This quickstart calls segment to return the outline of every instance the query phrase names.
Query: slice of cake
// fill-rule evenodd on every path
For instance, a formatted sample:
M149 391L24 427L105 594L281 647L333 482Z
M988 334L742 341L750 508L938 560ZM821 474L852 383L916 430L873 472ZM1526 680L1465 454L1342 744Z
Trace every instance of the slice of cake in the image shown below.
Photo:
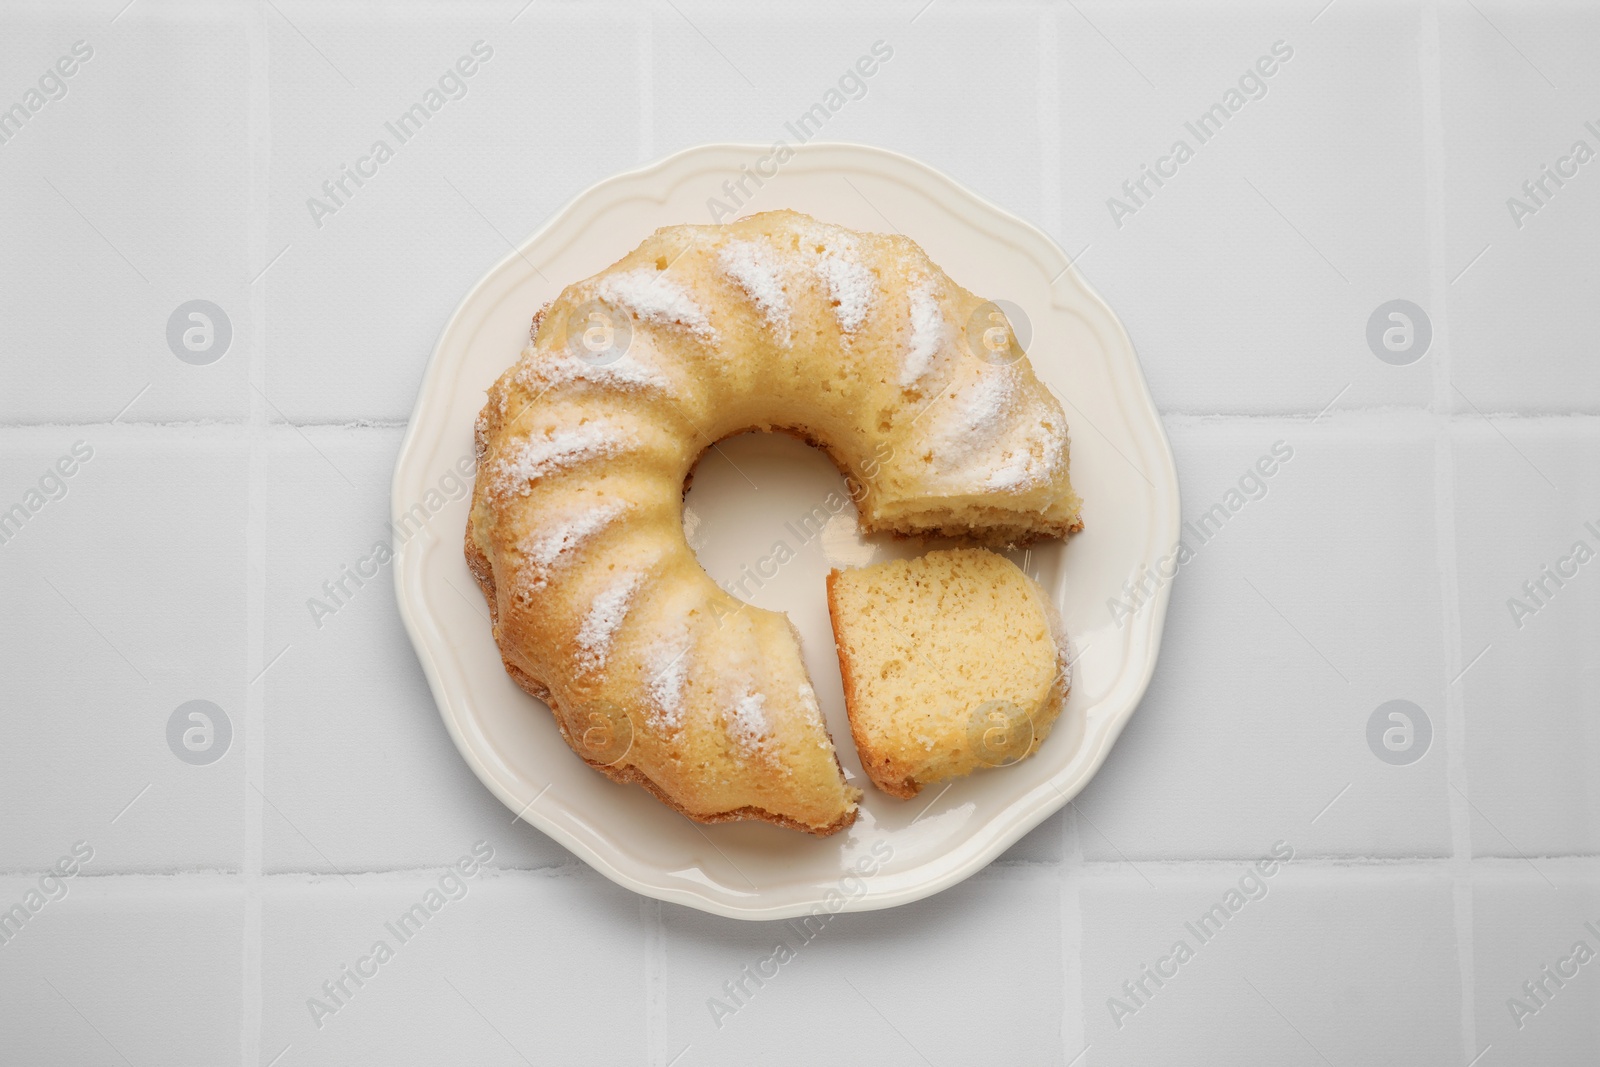
M1071 681L1067 646L1056 612L1039 586L1004 556L982 549L954 549L832 573L828 577L828 600L852 733L864 768L879 790L908 799L929 783L1016 762L1037 751L1063 707Z

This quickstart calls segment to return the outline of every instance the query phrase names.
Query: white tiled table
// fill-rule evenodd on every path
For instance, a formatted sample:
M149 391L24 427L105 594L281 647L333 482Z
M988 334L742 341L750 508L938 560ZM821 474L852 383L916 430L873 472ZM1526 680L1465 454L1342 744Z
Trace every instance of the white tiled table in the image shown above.
M198 2L17 0L0 13L0 107L22 97L79 40L94 52L0 149L0 509L20 502L77 442L92 453L0 550L0 908L19 903L78 841L94 854L0 949L0 1063L9 1064L953 1064L1593 1064L1600 1055L1600 957L1557 985L1540 970L1600 941L1599 562L1590 562L1518 626L1506 602L1600 526L1600 364L1596 355L1600 161L1587 162L1518 227L1505 202L1582 139L1600 152L1600 12L1565 3L980 3L662 4ZM397 616L387 570L317 626L304 603L382 536L392 461L435 333L468 284L566 200L602 177L702 141L772 141L879 39L894 56L826 125L826 138L880 144L921 158L1055 235L1129 326L1172 440L1192 521L1280 440L1295 454L1176 579L1161 663L1142 708L1080 800L970 881L918 905L840 918L731 1016L714 1019L707 1002L771 951L777 931L633 897L507 814L453 752ZM477 40L494 52L449 104L319 228L304 202ZM480 840L495 850L488 870L326 1017L306 1006ZM1278 41L1294 51L1253 99L1120 226L1106 205ZM1427 309L1432 348L1406 367L1379 361L1364 337L1372 310L1399 297ZM223 307L234 336L221 361L193 367L168 351L167 317L194 298ZM222 760L191 767L167 748L168 716L194 698L224 708L234 734ZM1414 701L1433 725L1426 756L1395 767L1368 749L1367 719L1389 699ZM1277 841L1295 853L1210 939L1189 931ZM1126 993L1182 939L1196 949L1163 984Z

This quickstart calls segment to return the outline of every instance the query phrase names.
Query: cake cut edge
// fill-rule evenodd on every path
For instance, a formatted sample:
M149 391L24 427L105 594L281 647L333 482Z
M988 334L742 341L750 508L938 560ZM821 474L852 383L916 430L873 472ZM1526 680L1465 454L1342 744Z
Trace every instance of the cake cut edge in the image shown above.
M965 777L988 766L978 763L956 772L920 780L914 775L906 774L897 756L885 748L884 741L869 731L864 714L858 714L862 698L855 679L856 668L841 628L841 613L836 582L846 571L834 567L826 578L828 609L852 739L864 771L877 789L899 799L913 799L929 784ZM1009 766L1035 755L1064 711L1071 691L1073 656L1059 612L1037 583L1023 573L1023 577L1043 612L1056 652L1056 666L1051 687L1029 716L1033 734L1027 751L1003 766Z

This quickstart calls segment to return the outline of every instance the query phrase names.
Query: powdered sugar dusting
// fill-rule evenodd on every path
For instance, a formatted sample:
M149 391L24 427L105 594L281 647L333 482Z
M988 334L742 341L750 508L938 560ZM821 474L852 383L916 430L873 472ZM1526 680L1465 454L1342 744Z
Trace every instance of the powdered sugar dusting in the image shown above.
M516 381L531 393L540 394L548 388L572 381L584 381L629 391L650 389L666 391L671 383L657 370L640 362L634 354L640 343L636 338L629 351L609 363L599 364L579 357L568 350L559 348L550 351L526 350L516 376Z
M598 290L599 296L632 311L640 320L658 325L677 325L685 327L705 341L714 341L716 336L704 310L683 286L662 272L648 266L605 276L601 281Z
M944 344L948 331L937 288L930 278L917 284L910 293L910 318L912 333L907 353L901 368L899 383L903 388L913 388L931 369L934 357Z
M937 401L936 411L942 416L929 438L935 473L965 485L987 480L994 467L996 458L1002 455L1001 438L1010 425L1017 398L1016 380L1012 368L984 365L976 380L955 389L952 395Z
M1021 451L1010 454L985 482L985 488L1000 490L1019 488L1029 482L1029 473L1033 458L1030 451Z
M577 657L580 667L590 671L602 669L607 661L616 632L624 621L636 595L646 576L641 572L633 572L621 576L596 597L576 636L579 651Z
M771 249L764 242L731 240L719 252L719 262L724 272L736 281L761 311L768 324L788 343L790 336L790 308L781 277L781 268Z
M807 724L818 728L818 747L825 751L832 751L831 746L826 736L826 726L813 688L807 681L801 681L797 688L797 698L802 717Z
M635 444L634 436L610 422L598 421L575 427L561 428L546 436L533 436L516 441L495 463L491 476L494 485L501 491L514 490L519 495L526 495L537 479L578 462L615 454Z
M772 732L764 710L766 696L747 688L746 692L736 700L730 727L730 734L746 754L753 754L759 751Z
M1023 391L1020 373L1015 366L983 365L976 372L978 377L936 404L950 404L929 437L934 473L955 488L1014 492L1047 483L1057 476L1066 454L1066 433L1058 417L1053 417L1036 398L1032 399Z
M820 708L813 687L808 683L802 680L797 687L797 696L802 713L810 720L820 724L822 720Z
M609 525L630 506L625 500L611 500L602 504L570 514L554 524L545 524L526 535L518 547L523 557L523 570L529 589L544 588L561 556L570 552Z
M1018 394L1016 376L1010 367L986 367L980 373L976 382L958 392L954 398L955 412L952 429L966 442L964 451L969 454L985 452L1007 424L1016 402Z
M1037 433L1017 435L1021 438L1010 442L1011 451L985 483L986 488L1002 491L1015 491L1046 483L1054 479L1066 454L1066 438L1062 429L1042 421L1037 428Z
M652 705L652 717L668 730L676 730L682 727L684 712L684 691L690 667L690 633L685 625L674 638L655 642L645 650L643 667L646 677L645 686Z
M826 284L831 298L836 304L834 311L842 329L847 332L853 332L860 328L878 292L875 276L853 252L842 254L830 250L819 258L816 269Z

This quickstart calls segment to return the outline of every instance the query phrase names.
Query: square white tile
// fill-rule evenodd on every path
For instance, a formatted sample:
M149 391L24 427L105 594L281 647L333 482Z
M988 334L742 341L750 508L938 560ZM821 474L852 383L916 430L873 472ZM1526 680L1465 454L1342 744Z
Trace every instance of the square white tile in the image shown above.
M569 853L508 811L474 776L451 742L395 607L392 569L374 549L398 540L388 526L388 479L400 431L279 428L272 430L267 511L267 659L284 652L259 683L265 688L265 866L268 871L357 871L436 866L450 861L463 840L488 839L497 847L501 866L537 867L576 862ZM463 531L430 528L423 534L457 543ZM460 592L484 611L480 592L468 586ZM450 480L464 494L471 482ZM529 714L546 714L530 699Z
M1475 872L1472 896L1474 936L1475 1034L1479 1047L1492 1046L1491 1056L1504 1062L1578 1064L1590 1060L1600 1040L1600 978L1596 972L1600 953L1600 870L1591 857L1581 860L1540 862L1537 871L1518 859L1496 864L1491 870Z
M45 104L0 146L7 198L18 207L0 217L0 245L7 253L7 312L0 320L0 344L10 355L0 401L0 422L108 421L138 397L126 416L135 421L243 418L249 411L248 353L253 342L248 283L260 266L250 257L249 59L244 15L234 9L146 2L118 17L40 8L8 16L1 66L13 73L4 92L21 97L49 76L46 92L65 93ZM218 307L208 335L194 334L185 348L182 333L194 325L180 308L199 299ZM212 361L199 367L174 355L169 327L187 359Z
M916 156L1024 217L1036 217L1041 203L1038 10L1030 7L940 3L918 16L914 6L899 16L850 4L824 8L827 18L808 5L773 13L704 4L679 4L680 14L664 7L654 15L653 94L657 152L665 153L709 141L747 140L764 145L828 141L868 142ZM893 203L868 201L877 230L898 229ZM787 206L758 192L738 207L740 213ZM974 73L972 78L951 77L957 71ZM952 137L952 120L964 131Z
M1447 133L1446 204L1449 226L1450 292L1452 376L1465 398L1454 398L1465 411L1468 402L1492 411L1595 412L1600 405L1600 373L1586 356L1592 347L1591 295L1600 274L1587 234L1600 222L1600 182L1593 164L1600 147L1600 112L1592 108L1594 73L1581 58L1600 45L1600 14L1579 7L1483 3L1445 6L1440 11L1442 104Z
M1420 405L1430 397L1431 381L1425 363L1397 369L1375 358L1366 341L1367 319L1380 304L1399 297L1426 304L1429 258L1417 8L1412 4L1334 8L1322 16L1252 5L1214 8L1161 4L1141 7L1090 5L1061 10L1062 238L1084 274L1119 313L1142 357L1154 396L1164 409L1191 412L1317 412L1337 398L1338 407Z
M8 1062L46 1067L74 1067L81 1064L156 1063L200 1067L239 1061L242 1013L241 964L242 892L214 878L96 877L84 874L40 887L38 878L0 877L0 899L8 909L32 891L46 900L29 921L0 948L0 995L7 1009L0 1013L0 1045ZM94 869L98 856L81 870Z
M86 838L97 850L94 873L239 867L243 843L246 658L246 445L233 427L183 429L95 426L0 429L0 507L29 506L35 491L42 506L17 530L13 513L0 555L7 610L0 613L0 674L5 677L6 743L0 746L0 804L14 814L0 831L0 865L30 869L49 863L72 841ZM207 723L177 709L196 700L210 702ZM186 749L183 734L199 728Z
M646 983L642 977L645 947L637 898L587 870L570 872L460 875L445 871L359 877L355 886L336 878L301 884L295 879L273 879L263 901L262 1050L266 1059L289 1047L285 1061L302 1064L407 1063L434 1060L490 1065L582 1061L595 1058L637 1063L644 1059ZM463 839L457 851L470 857L475 842Z
M1272 855L1276 842L1263 841L1257 854L1236 863L1148 869L1151 884L1122 868L1088 880L1081 893L1086 1063L1100 1066L1165 1062L1337 1063L1458 1065L1467 1061L1459 1031L1462 993L1456 957L1450 881L1441 870L1333 867L1255 866L1255 859Z
M270 244L289 249L266 276L269 360L267 392L286 417L299 421L405 420L410 413L418 381L440 330L470 286L582 188L639 162L637 131L630 121L619 134L612 116L636 111L640 98L632 21L615 13L535 5L516 18L496 7L408 7L381 21L321 5L283 5L288 21L271 16L273 107ZM576 279L551 279L555 290Z
M991 868L937 897L890 911L768 923L738 923L663 905L662 1047L669 1058L688 1047L682 1063L821 1062L1061 1062L1063 961L1059 936L1059 895L1054 873L1028 868ZM797 1018L829 1018L828 1026L793 1027ZM973 1025L977 1019L995 1020L995 1025Z
M1482 420L1468 416L1454 434L1456 518L1463 666L1478 658L1459 682L1465 709L1466 793L1470 797L1474 854L1507 857L1592 853L1600 846L1600 801L1589 787L1600 744L1592 719L1600 678L1591 654L1600 628L1600 534L1600 481L1590 461L1600 443L1600 429L1586 419Z
M1434 517L1433 432L1402 418L1332 413L1322 420L1167 420L1182 479L1185 542L1194 555L1174 578L1161 659L1147 696L1101 771L1077 799L1083 850L1088 859L1237 857L1252 854L1263 842L1290 835L1312 853L1363 856L1447 855L1450 850L1444 735L1445 664ZM1369 721L1380 705L1399 698L1415 703L1429 720L1433 738L1409 766L1384 762L1368 743Z

